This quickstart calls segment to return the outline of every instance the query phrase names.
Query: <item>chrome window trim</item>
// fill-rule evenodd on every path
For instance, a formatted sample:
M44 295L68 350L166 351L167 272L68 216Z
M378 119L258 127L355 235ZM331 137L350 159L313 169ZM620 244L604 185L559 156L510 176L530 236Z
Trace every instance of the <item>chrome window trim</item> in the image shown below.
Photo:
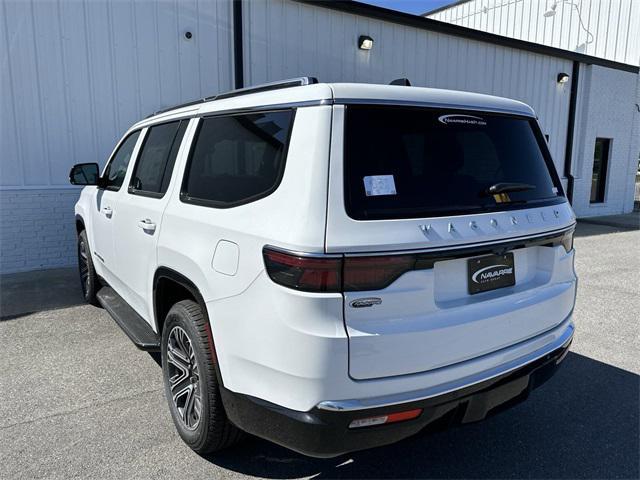
M430 253L453 252L476 249L476 248L489 247L499 249L510 244L529 240L534 241L545 237L558 236L575 229L577 222L574 222L569 225L559 229L551 230L540 233L528 235L498 239L489 240L481 242L456 244L440 247L435 247L419 249L414 249L387 251L361 252L344 253L345 257L358 257L377 256Z

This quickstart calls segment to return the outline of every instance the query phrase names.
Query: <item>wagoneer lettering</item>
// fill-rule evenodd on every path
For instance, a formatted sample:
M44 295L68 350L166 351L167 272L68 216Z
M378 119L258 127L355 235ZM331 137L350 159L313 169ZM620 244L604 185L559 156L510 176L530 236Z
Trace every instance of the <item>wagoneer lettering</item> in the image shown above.
M573 244L574 217L532 109L518 101L476 94L403 86L321 83L307 76L230 92L154 114L130 127L100 173L98 164L77 164L70 173L70 182L85 186L75 207L81 286L86 301L103 307L139 348L159 353L167 403L178 434L195 451L204 455L241 441L243 430L311 456L326 457L391 443L416 433L435 421L480 421L495 408L516 403L551 376L568 351L574 331L572 316L576 285Z

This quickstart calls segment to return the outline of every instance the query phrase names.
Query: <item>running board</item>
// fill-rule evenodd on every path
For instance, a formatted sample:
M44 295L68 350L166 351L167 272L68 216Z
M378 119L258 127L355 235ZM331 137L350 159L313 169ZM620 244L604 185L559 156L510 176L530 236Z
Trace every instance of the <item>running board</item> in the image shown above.
M106 286L100 289L96 296L99 302L131 340L139 349L146 351L160 351L160 340L158 336L144 319L121 297L110 287Z

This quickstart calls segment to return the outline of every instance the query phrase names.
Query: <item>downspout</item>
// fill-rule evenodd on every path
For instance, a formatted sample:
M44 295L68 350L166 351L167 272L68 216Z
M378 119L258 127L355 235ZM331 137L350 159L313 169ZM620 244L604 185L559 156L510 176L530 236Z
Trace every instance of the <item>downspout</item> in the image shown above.
M243 25L242 4L242 0L233 0L232 8L233 14L233 44L234 66L234 88L239 89L244 87L243 51Z
M563 176L567 179L567 198L572 205L573 202L574 178L572 172L572 161L574 137L576 111L579 79L580 65L580 61L573 61L571 83L570 98L567 129Z

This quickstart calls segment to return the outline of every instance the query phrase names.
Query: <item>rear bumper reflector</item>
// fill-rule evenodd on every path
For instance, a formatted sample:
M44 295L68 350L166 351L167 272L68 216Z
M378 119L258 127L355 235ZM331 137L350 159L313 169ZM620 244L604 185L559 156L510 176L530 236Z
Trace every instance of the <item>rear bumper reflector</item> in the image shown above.
M349 429L368 427L378 425L394 423L414 419L420 416L423 410L422 408L410 410L379 416L369 417L353 420L349 425Z

